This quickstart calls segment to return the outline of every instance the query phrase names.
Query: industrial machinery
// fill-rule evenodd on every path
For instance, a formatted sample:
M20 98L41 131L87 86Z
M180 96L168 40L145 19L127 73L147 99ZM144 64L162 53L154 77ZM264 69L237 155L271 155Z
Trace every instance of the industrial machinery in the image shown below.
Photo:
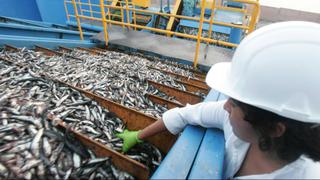
M200 18L201 6L205 6L204 17L206 20L210 20L211 16L213 16L213 21L217 22L228 23L239 25L245 24L245 16L244 11L241 11L245 6L241 3L222 1L221 2L212 0L206 0L206 4L202 4L199 0L186 0L183 1L184 5L184 9L182 13L187 16ZM204 22L202 29L202 37L209 37L209 32L211 33L210 38L223 41L228 42L239 44L240 41L244 33L241 29L220 25L212 24L212 27L210 27L209 22ZM179 24L176 30L184 33L193 35L197 35L199 30L199 22L194 20L181 19ZM212 13L211 8L217 6Z
M202 32L202 37L238 44L248 31L240 28L227 26L226 24L231 24L240 26L247 25L251 18L254 18L248 12L251 6L242 2L224 1L206 0L204 4L202 4L201 0L179 0L173 1L167 0L165 6L163 1L153 1L153 3L149 0L143 0L141 1L133 1L129 6L130 8L134 7L137 9L142 9L151 12L155 12L155 13L139 12L135 12L129 11L129 22L136 21L137 24L164 30L170 30L182 33L196 36L198 34L200 22L195 19L200 19L201 8L205 6L204 19L208 21L203 23ZM156 13L157 11L158 12L166 14L182 15L193 19L177 18ZM118 6L124 6L124 1L119 1ZM142 29L142 31L154 33L150 30ZM124 11L124 18L126 22L126 12ZM209 21L212 16L211 28ZM120 14L118 10L118 15Z

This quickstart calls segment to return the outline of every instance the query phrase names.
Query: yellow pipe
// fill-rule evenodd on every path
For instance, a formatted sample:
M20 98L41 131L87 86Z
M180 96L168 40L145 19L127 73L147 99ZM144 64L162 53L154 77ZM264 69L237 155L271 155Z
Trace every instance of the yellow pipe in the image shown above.
M110 8L107 8L108 12L108 19L111 20L111 13L110 10L111 12ZM110 22L109 25L111 25Z
M75 0L72 0L73 6L74 6L74 10L77 22L78 27L80 34L80 39L83 40L83 34L82 30L79 16L76 3Z
M170 13L176 15L178 11L180 5L182 1L180 0L176 0L176 1L173 11ZM170 30L171 32L173 24L175 19L176 18L171 16L169 20L167 25L166 30ZM169 35L168 35L166 36L171 36Z
M252 4L255 7L253 12L252 15L252 19L250 21L249 26L248 33L250 33L255 29L255 25L257 20L257 17L260 12L260 6L259 1L249 0L233 0L231 1L244 3L248 4Z
M80 14L83 15L82 6L81 1L79 0L78 1L80 12Z
M158 12L151 11L139 9L127 8L130 10L134 12L139 12L149 14L155 14L157 15L168 16L183 19L198 21L199 21L199 18L192 17L179 15L169 14ZM240 25L230 24L232 23L216 22L214 20L213 24L224 26L232 27L237 28L248 30L250 28L247 26ZM110 5L105 5L105 7L115 9L122 9L123 11L123 7L114 6ZM206 20L205 18L204 22L209 23L209 20ZM83 3L81 4L85 4L87 3Z
M115 6L116 6L118 2L118 0L112 0L108 1L113 3L110 5Z
M126 6L126 12L127 22L130 24L129 14L128 5L129 7L128 0L125 0ZM129 25L128 28L129 29L130 29Z
M70 19L67 7L66 2L65 0L64 3L64 7L66 12L67 20L70 21Z
M246 10L238 8L229 7L221 6L216 6L217 9L226 10L239 12L243 13L247 11Z
M91 2L92 1L88 0L89 5L90 3L89 10L90 8L90 13L91 17L93 17L93 13L92 9Z
M168 34L186 38L195 39L197 39L197 36L195 36L187 34L176 32L170 31L154 28L149 27L145 26L130 24L124 23L125 25L138 28L140 29L144 29L160 33L164 34ZM239 45L231 43L222 41L215 40L207 38L201 37L201 41L203 41L211 43L215 43L219 45L222 45L232 47L236 47ZM107 20L108 23L110 23L118 25L122 25L123 23L116 21L111 20ZM82 18L91 20L100 21L102 20L99 18L93 18L85 16L82 17Z
M122 27L124 28L125 27L124 24L124 14L123 9L124 8L120 8L121 14L121 20L123 24ZM120 2L120 6L122 7L122 4Z
M213 19L214 19L215 5L216 1L214 0L213 1L211 9L211 13L209 25L209 31L208 38L211 39L212 27ZM208 43L207 44L208 46Z
M144 10L136 9L136 11L139 12L145 13L154 14L165 16L176 17L176 18L192 20L199 21L199 18L185 16L169 14L157 12L155 12ZM246 29L250 29L247 26L237 25L229 23L217 22L212 23L215 24L224 26L228 26L237 28ZM204 22L209 23L209 20L204 20ZM134 11L135 9L130 8L129 9L129 10L133 10Z
M134 10L133 12L133 17L134 25L136 25L136 14ZM135 5L134 4L132 5L135 10ZM135 26L134 28L135 32L137 29Z
M129 10L145 13L154 14L165 16L176 17L176 18L192 20L199 21L199 18L185 16L169 14L157 12L150 11L138 9L135 9L129 8ZM237 25L229 23L219 22L213 22L213 24L215 24L225 26L233 27L243 29L249 29L249 27L241 25ZM121 9L121 7L114 7L114 9ZM209 20L204 20L204 22L209 23ZM110 5L106 5L107 7Z
M194 61L194 66L195 70L197 68L198 58L200 44L201 38L200 40L202 33L202 29L204 17L205 7L206 0L202 0L201 14L200 17L199 28L197 37L197 41L195 54Z
M102 18L102 22L104 30L104 35L106 47L108 46L108 37L107 26L106 21L107 23L106 16L104 8L104 0L100 0L100 6Z
M134 12L139 12L149 14L155 14L165 16L173 17L182 19L186 19L190 20L199 21L199 18L193 17L184 16L180 15L169 14L158 12L151 11L147 10L138 9L128 8L130 10ZM217 22L214 21L213 24L224 26L232 27L237 28L248 30L251 28L248 26L232 24L231 23ZM105 7L114 9L118 9L123 10L124 8L122 7L109 5L105 5ZM232 10L236 11L237 8L224 7L220 7L222 8L230 10ZM248 2L247 0L236 0L239 1ZM206 20L205 18L204 22L209 23L209 20ZM244 10L240 10L241 12L245 12ZM83 3L81 4L85 4L87 3ZM256 23L251 23L254 24Z
M82 10L85 12L92 12L89 14L93 13L97 14L101 14L101 11L94 11L86 10ZM93 17L93 15L90 16Z

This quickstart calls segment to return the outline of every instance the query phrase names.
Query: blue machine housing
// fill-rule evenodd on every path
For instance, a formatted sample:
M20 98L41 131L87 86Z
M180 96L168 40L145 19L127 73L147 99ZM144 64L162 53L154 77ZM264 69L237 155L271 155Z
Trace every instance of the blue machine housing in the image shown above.
M225 10L217 9L219 10L215 10L214 15L214 21L219 22L238 24L242 24L244 14L240 12ZM242 38L243 32L243 30L239 28L217 25L212 25L212 32L220 33L225 34L229 36L229 41L230 43L239 44ZM199 22L197 21L191 20L187 20L183 19L185 20L181 20L177 28L178 32L179 28L186 27L197 29L199 28ZM204 23L202 29L203 27L203 31L209 31L210 25L209 27L209 23ZM194 9L194 13L198 15L200 15L201 11L201 9L196 7ZM205 9L205 17L207 17L211 15L211 10L207 9Z

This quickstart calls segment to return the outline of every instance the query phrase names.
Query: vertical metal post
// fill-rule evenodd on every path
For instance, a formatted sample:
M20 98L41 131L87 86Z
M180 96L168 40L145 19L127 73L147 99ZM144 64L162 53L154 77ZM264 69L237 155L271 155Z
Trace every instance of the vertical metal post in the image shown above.
M254 4L254 11L253 11L251 20L249 26L248 34L252 32L253 31L254 31L256 23L258 17L260 12L260 8L259 5Z
M129 11L128 7L129 9L128 4L129 6L128 1L129 0L125 0L126 4L126 15L127 23L130 24L130 20ZM130 27L128 24L127 28L130 29Z
M66 1L67 0L64 0L64 7L66 12L67 20L70 21L70 19L67 6Z
M79 7L80 11L80 14L83 15L82 5L81 0L78 0Z
M77 22L79 33L80 31L80 39L83 40L84 38L83 39L83 34L82 30L79 16L76 3L75 0L72 0L73 6L74 6L74 10Z
M111 10L110 6L114 6L113 5L113 2L110 4L111 5L107 7L108 13L108 20L111 20ZM111 24L109 21L109 26L111 30ZM108 2L108 1L107 0L107 2ZM109 4L108 3L108 5L109 5Z
M208 38L210 39L211 38L212 28L213 21L214 17L214 12L215 8L216 0L212 0L214 1L211 3L213 3L211 9L212 10L211 13L209 24L210 28L209 26L209 31ZM209 44L209 42L206 43Z
M199 49L200 45L200 40L202 33L202 29L203 25L204 17L205 8L206 0L202 0L201 14L200 17L199 28L197 38L196 50L194 60L194 68L198 67L197 66L198 60Z
M92 1L88 0L90 12L91 17L93 17L92 6L91 2Z
M134 28L135 32L137 30L136 23L136 12L135 5L136 4L132 3L133 9L133 19L135 27Z
M124 30L124 17L123 4L122 3L124 2L120 1L121 13L122 29L123 28Z
M211 14L209 23L209 27L208 38L211 39L212 27L214 16L214 12L215 8L216 0L213 0L211 8ZM206 60L208 52L209 44L209 43L207 40L206 45L204 51L204 60ZM218 39L217 42L219 42Z
M100 0L100 6L102 17L102 22L104 29L104 33L105 43L107 47L108 45L108 36L107 27L106 20L106 16L104 8L104 0Z

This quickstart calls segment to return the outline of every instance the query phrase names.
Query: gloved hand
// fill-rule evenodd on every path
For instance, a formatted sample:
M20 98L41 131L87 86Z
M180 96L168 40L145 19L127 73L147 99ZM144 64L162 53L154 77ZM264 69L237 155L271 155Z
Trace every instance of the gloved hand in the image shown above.
M116 134L116 136L124 140L122 150L122 152L126 152L131 148L138 143L142 143L143 141L138 138L138 133L141 131L130 131L126 130L122 133L120 133Z

